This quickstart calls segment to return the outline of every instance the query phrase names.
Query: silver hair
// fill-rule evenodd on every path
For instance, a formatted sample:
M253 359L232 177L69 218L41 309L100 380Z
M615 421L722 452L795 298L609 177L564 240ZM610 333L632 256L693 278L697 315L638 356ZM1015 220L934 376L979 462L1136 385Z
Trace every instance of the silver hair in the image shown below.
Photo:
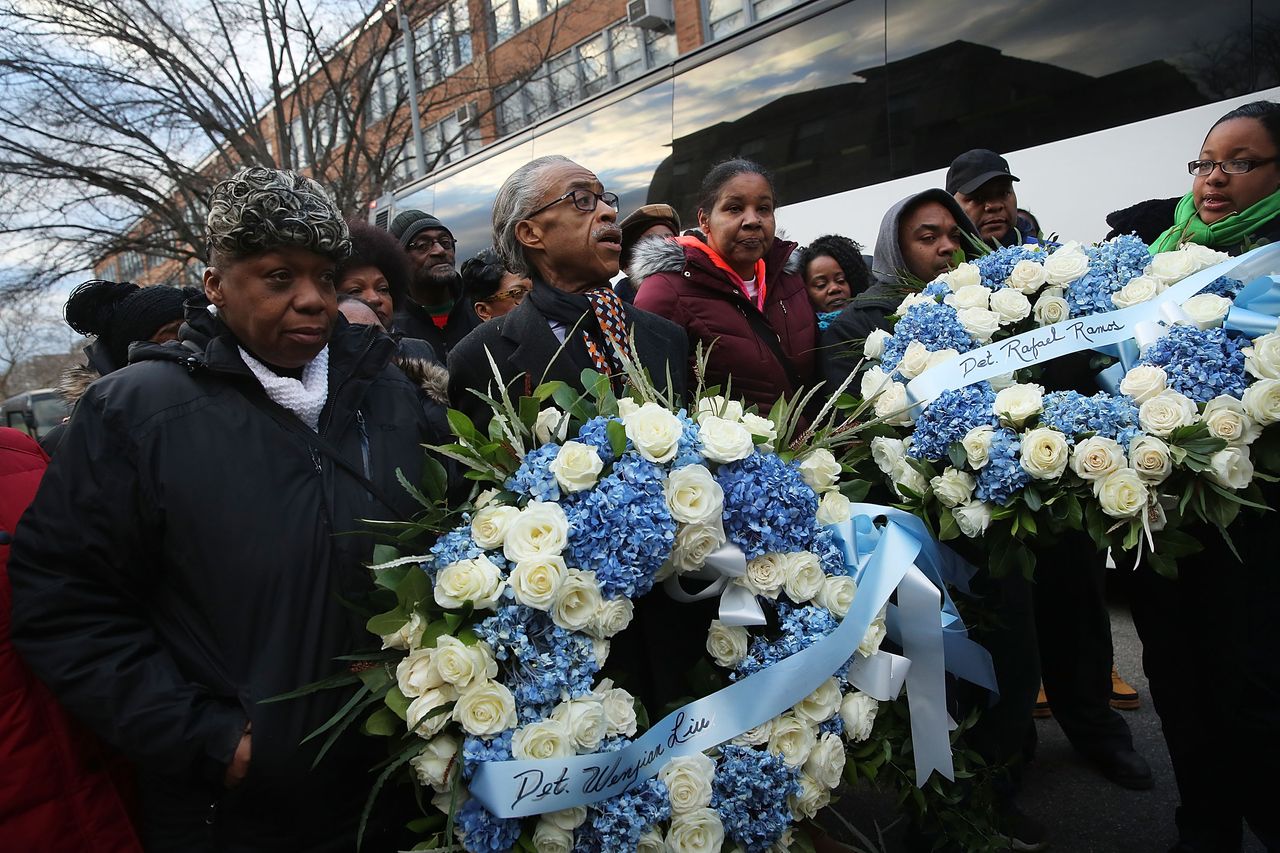
M494 247L507 270L521 276L529 276L531 271L522 246L516 237L516 225L536 210L546 189L542 174L549 166L559 163L573 163L570 159L561 155L547 155L533 160L519 168L506 179L495 197L492 209L492 222Z
M351 253L351 243L348 228L339 209L330 194L316 181L291 171L252 167L241 170L216 185L212 193L206 225L210 263L216 263L215 258L237 259L282 246L297 246L342 262Z

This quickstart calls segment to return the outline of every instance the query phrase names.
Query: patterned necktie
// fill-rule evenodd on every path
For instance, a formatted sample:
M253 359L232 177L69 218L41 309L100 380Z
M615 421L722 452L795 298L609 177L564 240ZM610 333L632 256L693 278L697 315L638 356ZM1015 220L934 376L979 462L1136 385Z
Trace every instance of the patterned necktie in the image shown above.
M634 363L636 359L631 349L625 319L623 303L610 286L591 288L585 294L590 301L597 321L608 347L601 347L590 333L583 332L588 352L597 370L613 379L615 386L619 386L626 374L619 353L625 352Z

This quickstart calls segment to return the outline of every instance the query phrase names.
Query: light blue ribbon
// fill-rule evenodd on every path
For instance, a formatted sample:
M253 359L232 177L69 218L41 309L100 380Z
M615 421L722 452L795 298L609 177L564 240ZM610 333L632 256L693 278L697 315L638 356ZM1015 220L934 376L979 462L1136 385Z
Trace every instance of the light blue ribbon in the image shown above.
M1273 274L1259 277L1243 287L1234 300L1224 321L1224 328L1230 331L1238 332L1252 339L1276 331L1278 318L1280 318L1280 275Z
M470 784L470 793L499 818L522 817L575 807L614 797L656 775L669 759L709 750L783 713L805 698L853 657L869 626L897 589L901 607L912 612L911 640L903 643L904 649L915 649L922 659L909 665L895 655L885 661L890 673L858 672L859 680L879 682L881 692L893 691L894 670L900 685L904 669L909 691L919 682L922 691L937 693L919 706L921 715L939 731L920 733L915 749L918 784L923 785L933 769L953 778L942 678L946 641L922 636L944 634L944 624L954 626L959 618L939 617L942 594L915 565L917 559L941 571L955 572L964 561L926 535L919 538L914 524L904 524L894 517L880 530L870 522L877 517L895 515L901 511L872 504L854 505L869 514L861 536L852 521L834 528L843 550L860 561L849 566L859 587L848 612L834 632L788 658L667 715L630 745L620 751L542 760L516 760L481 763ZM920 699L912 698L913 738L917 737L914 719ZM922 617L916 630L915 610L933 608ZM874 535L874 545L858 542Z

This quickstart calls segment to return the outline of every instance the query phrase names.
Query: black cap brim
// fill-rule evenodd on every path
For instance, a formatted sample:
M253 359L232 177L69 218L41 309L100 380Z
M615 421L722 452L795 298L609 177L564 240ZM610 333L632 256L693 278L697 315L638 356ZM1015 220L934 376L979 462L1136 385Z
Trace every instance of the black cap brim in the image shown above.
M986 172L953 189L949 189L953 194L957 192L965 194L969 194L994 178L1008 178L1015 182L1020 179L1007 172L998 170Z

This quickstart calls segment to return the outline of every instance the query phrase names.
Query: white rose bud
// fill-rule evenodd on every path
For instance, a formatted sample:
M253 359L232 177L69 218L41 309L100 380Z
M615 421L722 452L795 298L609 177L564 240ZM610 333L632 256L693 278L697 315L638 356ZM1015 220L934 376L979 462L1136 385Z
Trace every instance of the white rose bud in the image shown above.
M635 698L625 689L613 687L612 679L604 679L593 690L593 695L598 697L603 707L607 730L606 736L624 735L629 737L636 733L638 724L635 709Z
M753 413L746 413L742 416L741 423L752 435L757 444L766 444L770 445L777 439L777 429L775 424L769 419Z
M572 830L582 825L586 820L588 813L585 806L577 806L541 815L543 819L565 830Z
M670 853L720 853L725 837L723 823L718 815L712 808L701 808L673 817L665 839L666 850Z
M472 686L462 693L453 710L453 718L470 734L478 736L492 736L515 726L517 721L514 699L508 688L495 680Z
M553 442L562 442L566 437L569 424L569 418L567 414L553 406L539 411L534 425L534 432L535 440L541 445Z
M1032 307L1026 295L1016 289L1005 287L995 292L990 299L991 309L999 315L1001 323L1007 325L1021 321L1031 315Z
M626 434L642 457L649 461L657 463L666 463L675 457L683 430L683 425L677 416L656 403L647 402L623 419Z
M484 555L475 558L461 561L445 566L437 575L433 592L436 603L445 608L461 608L465 602L471 601L476 609L494 609L507 583L502 579L501 570Z
M1014 427L1021 427L1027 420L1043 411L1043 401L1044 389L1041 385L1023 383L1014 385L997 392L992 409L1004 424Z
M701 752L690 755L677 757L668 761L659 772L658 777L668 789L672 813L677 816L710 806L712 794L712 782L715 772L715 761Z
M947 281L952 290L957 291L970 286L976 286L981 284L981 272L975 264L969 263L962 263L947 273Z
M634 615L634 606L631 600L627 598L616 598L604 601L596 611L587 627L587 633L594 637L601 639L609 639L625 630L630 624Z
M847 497L837 490L831 490L822 495L817 512L817 521L822 525L836 524L848 520L852 515L851 503Z
M586 572L570 568L562 582L551 610L553 622L566 630L585 632L603 605L602 595L596 581L594 572Z
M719 519L723 513L724 490L705 466L696 464L683 467L670 473L664 484L664 495L672 516L678 522L689 524L706 524Z
M814 599L817 604L827 610L838 619L843 619L851 605L856 592L856 584L852 578L847 576L829 576L824 579L822 588Z
M565 562L560 556L546 556L532 558L520 561L510 575L509 582L518 603L545 612L551 608L559 592L562 583L568 572Z
M754 452L754 440L750 431L738 421L734 421L714 416L706 416L700 424L699 433L703 447L703 456L710 461L722 464L746 458Z
M1069 462L1069 449L1064 435L1055 429L1042 427L1030 431L1023 435L1021 442L1020 466L1034 479L1053 480L1061 476Z
M504 505L489 505L477 511L471 522L471 531L472 539L478 547L488 550L501 546L511 521L519 515L520 510L516 507Z
M559 556L567 545L568 531L568 521L562 508L554 502L531 501L509 524L503 546L504 557L513 563L537 557Z
M889 383L875 399L874 408L874 413L877 418L883 419L886 424L898 426L910 426L914 421L913 409L908 409L909 403L904 384L895 381Z
M434 738L450 720L450 714L444 712L431 714L437 709L457 700L457 693L451 686L445 685L439 688L428 690L413 700L406 709L406 730L426 739Z
M1035 302L1032 313L1035 320L1040 326L1048 326L1068 319L1070 315L1070 305L1065 299L1058 295L1052 294L1046 291Z
M976 479L971 475L951 467L947 467L942 474L931 479L930 484L934 494L945 507L954 507L969 500L976 485Z
M971 285L956 290L944 297L944 303L952 306L958 310L972 308L986 309L990 308L991 291L983 285Z
M1177 250L1155 254L1144 272L1148 276L1166 285L1172 284L1196 272L1199 266L1195 255Z
M786 578L784 582L784 591L793 602L802 603L813 599L822 588L825 576L817 555L807 551L786 554Z
M993 311L977 308L966 308L958 310L957 315L960 323L971 336L979 343L988 343L1000 328L1000 315Z
M1134 469L1122 468L1094 482L1094 490L1100 506L1107 515L1118 518L1130 518L1145 510L1150 493Z
M698 402L695 420L701 425L704 418L710 416L718 417L733 421L740 421L744 414L743 405L738 401L728 399L721 395L716 395L701 398Z
M1160 485L1172 472L1173 466L1171 454L1168 445L1158 437L1146 435L1138 435L1131 440L1129 451L1129 465L1143 482L1152 485Z
M1068 285L1085 275L1089 269L1089 263L1087 255L1076 247L1064 246L1051 254L1044 263L1045 274L1047 283L1054 285Z
M841 467L831 452L825 449L819 448L811 451L799 461L799 470L806 484L819 494L835 488L838 482L841 472Z
M840 712L844 726L844 734L846 739L852 742L863 742L870 736L878 710L879 702L870 695L856 691L845 695L842 701Z
M971 429L964 437L961 442L967 456L968 465L977 471L983 468L989 461L989 451L995 428L989 425L982 425Z
M1213 266L1229 258L1230 254L1212 249L1206 246L1194 243L1186 243L1179 247L1180 251L1191 255L1195 263L1197 271Z
M903 499L907 497L903 490L904 488L909 490L916 495L922 498L930 492L930 484L921 472L904 460L894 471L891 475L895 492Z
M804 773L810 776L821 785L830 790L838 786L844 769L846 757L845 748L838 736L833 733L826 733L819 741L812 751L804 766Z
M897 371L904 379L911 380L927 369L930 353L923 343L917 340L913 340L908 345L897 366Z
M1229 446L1242 447L1252 443L1261 435L1261 428L1255 424L1248 414L1241 400L1225 395L1220 395L1210 400L1201 416L1201 420L1207 425L1210 434L1227 442Z
M1152 299L1168 287L1151 277L1140 275L1132 279L1111 297L1113 303L1118 310L1146 302Z
M825 680L811 693L794 706L792 711L797 718L815 726L832 718L839 712L842 698L839 682L832 677Z
M571 440L566 442L560 447L556 457L548 466L561 489L568 493L583 491L592 488L596 483L603 468L603 462L594 446Z
M517 728L512 738L512 754L515 759L529 760L537 760L566 757L576 754L568 726L563 720L552 717Z
M474 683L478 683L497 677L497 665L488 644L481 642L468 646L454 636L442 635L436 642L435 666L442 679L459 690L464 690Z
M432 648L413 650L398 662L396 671L398 687L403 695L411 698L419 696L429 690L439 688L445 683L435 664L436 649Z
M1198 328L1203 330L1219 327L1233 303L1225 297L1210 293L1201 293L1191 297L1182 304L1182 310L1195 324Z
M808 722L799 719L791 714L785 714L775 719L772 731L768 743L769 752L781 756L786 764L793 767L802 767L816 743L816 737L813 729Z
M766 744L772 733L774 721L772 719L760 725L747 730L731 741L737 745L760 746Z
M1198 416L1196 404L1189 398L1175 391L1167 389L1150 397L1139 406L1139 421L1143 431L1165 439L1177 428L1194 423Z
M727 625L717 619L711 622L706 643L707 650L718 666L729 669L738 665L745 657L748 649L749 635L746 627Z
M618 408L618 419L625 422L625 418L633 414L639 410L641 404L629 397L622 397L617 400Z
M403 650L412 650L418 647L425 624L420 614L414 611L404 625L395 633L382 636L382 649L393 648Z
M573 832L558 826L544 818L538 821L534 830L532 840L534 848L538 853L571 853L574 845L574 839Z
M1246 372L1259 379L1280 379L1280 332L1274 332L1253 339L1251 346L1243 348Z
M925 368L927 370L939 365L950 361L959 355L959 351L953 348L947 348L930 352L928 358Z
M891 383L889 375L878 365L872 365L862 375L860 381L860 394L863 400L871 400Z
M1008 286L1028 296L1035 294L1047 282L1047 276L1043 264L1033 260L1021 260L1013 267L1008 278Z
M829 804L831 796L831 790L806 773L802 772L798 779L800 790L798 794L789 795L788 803L795 818L813 819L815 815Z
M889 333L882 329L876 328L869 333L864 343L864 357L871 359L878 359L882 357L885 344L891 337Z
M980 500L972 500L964 504L954 507L951 511L963 535L969 538L976 538L984 533L989 526L992 519L992 508L990 504Z
M591 638L593 657L598 669L603 669L607 661L611 644L609 640L595 638Z
M900 316L904 316L913 308L920 305L927 305L936 304L936 298L922 293L910 293L901 302L895 312Z
M650 828L643 833L637 843L636 853L666 853L666 843L661 833L656 828Z
M682 525L677 528L670 561L675 572L681 574L697 570L703 566L708 556L726 542L726 537L721 519L716 519L711 523Z
M433 789L438 792L448 791L460 765L458 753L460 742L456 737L448 734L441 734L428 741L426 748L409 762L420 784Z
M586 697L566 701L557 706L553 712L551 719L562 722L571 739L573 748L580 752L591 752L596 750L605 736L608 728L603 705L599 697L591 695Z
M770 552L748 561L745 576L738 581L755 593L775 600L787 577L787 563L785 555Z
M857 651L865 657L870 657L878 653L883 641L887 634L887 629L885 619L885 609L883 608L871 623L858 647Z
M903 440L885 437L874 437L871 443L872 459L883 473L890 475L901 463L905 456L905 450Z
M1210 466L1206 474L1210 480L1227 489L1237 490L1246 488L1254 479L1254 468L1246 448L1238 447L1228 447L1210 456Z
M1093 436L1077 443L1071 454L1071 468L1078 476L1087 481L1094 481L1100 479L1125 466L1126 462L1124 450L1117 442L1112 439L1099 436Z
M1152 397L1167 389L1167 375L1163 368L1153 365L1137 365L1126 372L1119 386L1120 392L1131 397L1140 405Z
M1280 420L1280 380L1274 379L1260 379L1247 388L1242 397L1242 404L1250 417L1257 425L1268 426Z

